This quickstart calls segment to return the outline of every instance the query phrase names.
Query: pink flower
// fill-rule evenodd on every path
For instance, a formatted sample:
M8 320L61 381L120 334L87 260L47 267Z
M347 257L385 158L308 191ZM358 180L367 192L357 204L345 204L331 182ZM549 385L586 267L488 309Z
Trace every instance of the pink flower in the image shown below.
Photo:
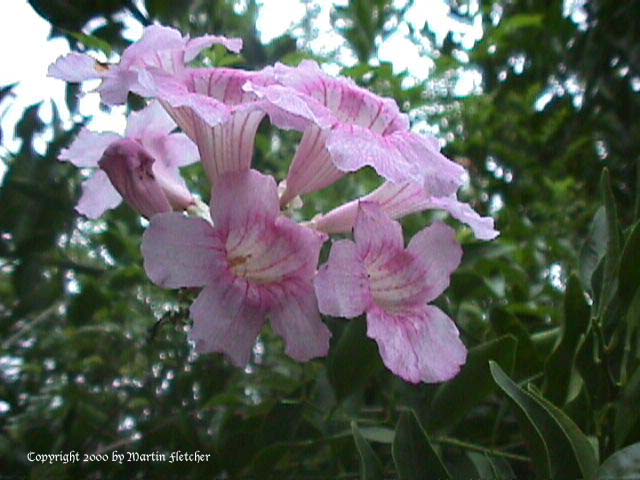
M354 230L354 240L339 240L333 244L328 261L319 271L315 280L315 286L320 312L329 315L353 318L367 312L367 335L376 340L385 365L393 372L409 382L440 382L454 377L466 359L466 349L460 340L456 326L439 308L426 304L439 296L448 287L450 274L459 266L462 253L451 228L441 223L436 223L416 234L405 249L400 224L386 216L376 204L360 202Z
M155 213L185 208L194 201L179 173L179 168L198 161L197 147L183 134L171 133L176 125L156 101L145 108L130 115L124 138L115 133L94 133L84 128L69 148L62 151L58 159L70 162L80 168L101 168L83 183L83 192L75 210L92 219L99 218L106 210L114 208L120 204L123 196L137 211L148 217Z
M229 39L221 36L207 35L191 39L187 36L183 37L177 29L156 25L145 27L141 40L133 44L124 51L119 64L112 66L100 64L88 55L71 53L57 60L48 70L49 76L71 82L80 82L91 79L103 79L102 85L98 88L104 103L111 105L126 103L129 91L142 95L146 93L138 81L138 74L140 70L151 69L175 75L182 74L186 64L192 60L203 50L215 44L224 45L228 50L238 53L242 47L242 41L238 39Z
M483 240L490 240L498 236L499 232L495 230L493 218L489 217L482 217L468 205L457 200L455 194L445 197L432 196L420 186L407 182L400 184L385 182L378 189L359 199L347 203L311 221L309 225L327 234L344 233L349 232L355 224L360 202L370 202L378 204L382 211L393 219L398 219L410 214L425 210L438 209L447 211L456 219L470 226L477 238Z
M184 132L197 144L205 171L209 179L214 186L221 175L230 172L246 171L250 169L257 129L265 114L259 107L253 94L245 92L242 87L249 80L259 83L267 81L262 72L248 72L234 69L214 68L212 69L189 69L181 78L173 77L147 71L140 73L140 80L148 95L159 99Z
M277 84L257 85L249 84L244 88L266 101L265 107L273 122L283 128L295 128L305 132L290 169L281 203L285 204L298 195L311 193L326 187L340 178L346 173L355 171L365 166L371 166L384 178L395 183L410 181L422 186L437 196L452 195L462 183L463 168L440 154L437 140L420 136L410 131L408 117L401 113L393 100L380 97L358 86L349 79L329 77L314 61L304 61L296 69L278 63L272 70ZM305 105L308 114L301 126L279 125L278 115L305 111L300 105Z
M288 355L301 362L327 354L331 334L320 318L312 282L324 237L280 215L275 180L254 170L223 174L213 192L211 203L213 226L204 220L171 213L156 215L144 235L142 248L145 269L151 281L165 288L204 287L190 309L194 323L191 335L199 352L224 352L237 366L245 366L249 360L253 346L268 317L275 332L284 338Z

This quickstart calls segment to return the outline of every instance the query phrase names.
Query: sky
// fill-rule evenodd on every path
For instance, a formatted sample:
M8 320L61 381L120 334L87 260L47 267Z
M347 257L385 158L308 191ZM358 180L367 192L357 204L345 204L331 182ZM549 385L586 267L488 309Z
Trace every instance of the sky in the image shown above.
M0 155L5 151L16 152L20 145L19 140L14 138L13 131L25 108L35 103L44 101L39 113L44 122L50 121L52 116L51 99L58 106L65 128L70 128L73 120L66 108L64 100L65 89L64 82L46 76L47 67L60 56L70 52L68 42L60 37L49 41L50 25L38 15L25 0L3 0L0 30L0 87L19 82L10 101L5 101L0 107L0 125L3 134ZM409 27L404 23L384 42L378 45L378 60L393 62L395 72L407 70L418 80L424 80L429 74L433 63L408 39ZM449 9L442 0L421 0L407 12L406 21L416 27L421 29L427 19L437 38L442 40L450 30L458 31L469 47L483 35L481 25L462 25L454 23L448 16ZM281 0L276 1L257 0L260 7L257 27L262 41L267 42L290 30L305 14L305 6L300 0ZM330 11L333 4L345 4L347 0L319 1L320 9L315 26L321 34L309 45L313 50L320 53L338 50L339 61L346 65L355 63L356 59L344 45L342 37L331 28ZM122 132L125 126L124 107L117 108L109 114L99 110L99 96L89 91L95 87L96 83L85 82L80 103L80 114L93 117L88 126L93 130ZM126 26L125 37L131 40L138 40L142 34L142 25L129 15L122 13L122 19ZM458 86L459 94L469 93L477 87L479 80L472 75L464 78ZM35 151L44 152L48 138L46 134L34 141ZM0 181L6 169L4 165L0 163ZM244 6L240 0L236 8L240 14ZM397 5L404 4L406 0L396 0Z

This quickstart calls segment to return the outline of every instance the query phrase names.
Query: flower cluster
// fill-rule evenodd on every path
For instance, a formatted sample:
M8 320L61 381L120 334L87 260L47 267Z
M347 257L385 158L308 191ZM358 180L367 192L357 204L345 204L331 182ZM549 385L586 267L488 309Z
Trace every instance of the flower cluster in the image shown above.
M463 255L453 228L437 222L416 234L405 248L399 217L429 209L442 209L471 227L477 238L487 240L496 237L492 219L480 217L469 205L457 201L456 192L463 183L464 169L441 154L438 142L410 131L408 118L391 99L380 97L343 78L329 76L313 61L303 61L297 68L280 64L255 71L221 68L193 68L188 65L202 50L217 43L236 53L241 49L241 40L213 36L190 39L172 28L149 26L140 41L125 50L118 65L103 65L86 55L71 53L50 66L49 75L71 82L102 79L98 89L105 104L124 104L130 91L150 100L147 108L131 114L125 136L82 130L74 143L59 156L79 167L97 167L95 174L85 182L77 211L93 219L124 201L150 221L142 242L145 272L161 288L201 288L190 311L193 322L191 337L199 352L222 352L237 366L246 366L258 335L267 321L285 341L287 354L300 362L327 354L331 335L320 314L351 318L367 313L368 335L376 341L386 367L409 382L439 382L453 377L465 362L466 352L453 321L437 307L428 304L445 290ZM289 214L304 196L325 189L346 175L367 166L373 168L385 181L379 189L301 224L294 221ZM251 168L257 128L266 116L273 126L303 133L286 178L278 185L275 179ZM204 214L199 200L191 194L178 169L200 160L211 186L210 211ZM318 268L320 252L329 235L353 232L353 238L333 241L327 262Z

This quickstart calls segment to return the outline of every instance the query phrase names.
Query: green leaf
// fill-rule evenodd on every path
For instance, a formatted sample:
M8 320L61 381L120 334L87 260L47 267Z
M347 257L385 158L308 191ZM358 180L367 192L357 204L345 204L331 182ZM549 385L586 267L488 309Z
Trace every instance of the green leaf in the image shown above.
M358 428L356 422L352 421L351 424L351 428L354 439L360 458L360 478L363 480L382 480L384 477L384 469L379 459L367 441L363 437Z
M597 460L594 450L588 439L568 416L552 404L535 393L521 389L495 362L490 362L491 373L495 382L511 400L516 407L517 417L522 430L522 436L530 447L536 473L539 478L583 478L587 480L596 480Z
M392 444L394 439L395 434L394 430L389 428L383 427L360 427L359 430L363 437L367 440L372 442L381 443Z
M637 480L640 476L640 441L616 452L603 462L598 471L598 480Z
M593 289L592 280L593 275L598 265L606 253L606 246L608 237L606 213L604 207L600 207L597 211L590 225L585 242L582 247L579 254L580 278L583 284L587 286L589 289Z
M566 402L570 378L574 367L574 358L581 336L588 330L590 318L590 308L587 303L579 278L575 274L570 276L567 286L564 303L564 322L562 326L561 337L556 347L545 363L545 380L543 390L546 396L555 404L562 405Z
M491 378L488 361L494 360L508 371L512 371L515 359L517 340L512 335L507 335L477 346L469 350L467 361L459 375L452 380L438 387L431 404L428 426L429 431L436 430L449 427L465 416L467 412L495 390L495 385Z
M467 452L467 457L469 458L477 472L476 478L484 480L510 480L517 478L510 465L509 462L502 458L490 456L486 453L472 452Z
M417 419L415 412L411 411L402 413L397 423L394 441L392 447L392 453L398 476L400 480L438 480L451 479L450 475L431 443L427 434Z
M635 371L623 389L620 395L615 412L614 431L615 444L618 449L623 445L629 433L634 427L640 416L640 411L638 407L640 404L640 365Z
M490 320L493 327L498 335L513 335L517 340L517 349L515 372L524 376L530 376L540 371L542 364L541 358L532 340L529 332L523 323L517 316L502 308L493 308L490 314Z
M375 342L366 337L366 323L363 317L351 320L343 332L327 364L329 379L335 390L336 397L339 401L363 388L374 373L381 369L382 365Z
M637 222L632 228L625 244L622 254L618 276L619 294L625 305L629 303L638 287L640 287L640 268L638 268L637 261L638 252L640 252L640 222Z
M88 35L83 33L77 32L66 32L71 36L83 44L89 49L97 50L103 52L106 56L110 56L112 54L112 50L111 46L108 42L97 37L92 35Z
M616 204L611 187L608 170L605 168L602 173L600 185L603 203L604 203L606 214L608 238L607 241L607 251L604 259L602 283L598 307L598 318L602 319L606 316L606 312L613 299L618 288L618 277L617 273L619 266L621 244L619 228L619 223Z

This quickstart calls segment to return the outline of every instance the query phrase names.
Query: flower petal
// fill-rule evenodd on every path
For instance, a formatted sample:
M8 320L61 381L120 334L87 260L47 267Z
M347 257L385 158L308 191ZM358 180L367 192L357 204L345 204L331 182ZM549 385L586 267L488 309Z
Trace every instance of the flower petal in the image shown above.
M391 371L409 382L415 383L424 382L442 382L455 376L466 361L466 349L460 339L458 331L452 320L436 307L427 305L404 314L390 314L379 308L370 309L367 316L367 335L377 342L383 362Z
M295 360L304 362L316 357L325 356L328 352L331 333L321 319L313 289L310 283L302 283L298 282L294 286L290 285L286 286L287 294L278 308L272 311L270 315L272 327L276 333L284 338L286 345L286 353Z
M136 141L128 139L123 139L109 146L106 150L99 162L100 168L106 172L112 184L129 205L144 216L150 218L157 213L170 212L172 208L154 170L155 159Z
M242 49L243 45L242 39L238 38L228 38L223 36L209 35L204 35L206 36L197 37L188 41L186 45L184 56L184 61L189 62L195 58L203 50L209 48L214 45L223 45L226 49L235 53L239 53Z
M457 200L455 196L447 197L434 197L422 187L410 182L398 183L385 182L379 188L358 200L351 201L315 219L311 223L312 227L329 234L349 232L355 223L359 201L376 202L384 212L394 219L398 219L410 214L431 209L441 209L447 211L455 218L471 227L476 237L482 240L489 240L496 237L499 233L494 229L494 220L490 217L481 217L468 205Z
M60 161L69 161L74 165L81 168L88 167L98 167L98 162L109 145L123 138L115 133L108 132L100 133L92 132L84 127L69 148L62 150L58 158Z
M114 188L105 172L101 171L96 171L90 178L82 183L83 192L75 209L81 214L91 219L97 219L107 210L117 207L121 203L122 198L115 188Z
M81 82L87 80L101 78L107 74L107 69L100 67L96 60L87 55L73 52L57 59L55 63L49 66L47 75L51 77L63 80L68 82L75 83Z
M228 173L222 176L213 192L211 202L211 215L215 226L229 231L236 229L242 229L257 217L266 220L274 220L279 213L279 207L276 184L273 177L264 175L254 170L248 170L244 172Z
M324 314L336 317L354 318L362 314L367 308L372 300L366 268L358 255L355 243L349 240L340 240L333 243L327 263L320 267L314 282L316 294L320 311Z
M142 249L145 270L149 278L158 285L165 288L200 287L208 284L214 280L216 274L225 267L224 257L224 247L210 224L200 218L190 218L178 213L157 214L152 218L149 226L143 236Z
M426 269L429 288L425 294L424 301L428 302L438 297L448 286L450 282L450 276L459 266L462 256L462 250L456 239L455 230L441 222L437 222L417 233L410 241L407 249Z
M328 151L325 146L327 133L316 126L312 125L305 130L291 165L286 181L286 188L280 200L281 205L285 206L297 196L313 193L329 186L343 177L344 173L335 167Z
M459 201L453 196L451 197L432 197L430 208L441 209L446 211L459 221L469 225L478 239L483 240L490 240L497 237L499 233L494 227L494 220L490 217L481 217L476 211L472 209L470 205Z
M453 194L462 185L464 170L461 166L451 161L432 148L432 143L413 133L399 131L384 136L359 126L342 124L334 128L327 140L327 147L337 167L346 172L355 171L367 165L372 167L385 179L395 183L410 181L418 184L434 195L441 196Z
M140 141L151 155L168 168L177 168L187 166L197 162L200 159L197 147L185 134L179 133L175 133L164 136L148 138L144 138Z
M210 285L203 289L191 307L190 312L194 321L190 336L195 343L197 351L202 353L215 352L221 352L227 355L236 366L245 367L250 360L252 350L257 338L265 323L265 314L252 307L246 300L240 285L231 284L226 286L216 285Z
M260 85L248 80L242 87L244 91L254 94L260 100L259 105L269 116L272 123L281 129L303 131L308 127L314 125L320 128L327 128L335 123L335 117L329 110L314 98L290 88L276 84ZM268 70L265 75L269 75Z
M132 112L128 117L125 135L127 138L140 139L147 137L166 136L176 128L176 124L159 102L153 101L146 107L136 112Z
M401 225L383 212L377 204L368 202L360 202L354 229L354 238L362 258L372 255L377 255L383 251L396 251L404 250L404 242Z

